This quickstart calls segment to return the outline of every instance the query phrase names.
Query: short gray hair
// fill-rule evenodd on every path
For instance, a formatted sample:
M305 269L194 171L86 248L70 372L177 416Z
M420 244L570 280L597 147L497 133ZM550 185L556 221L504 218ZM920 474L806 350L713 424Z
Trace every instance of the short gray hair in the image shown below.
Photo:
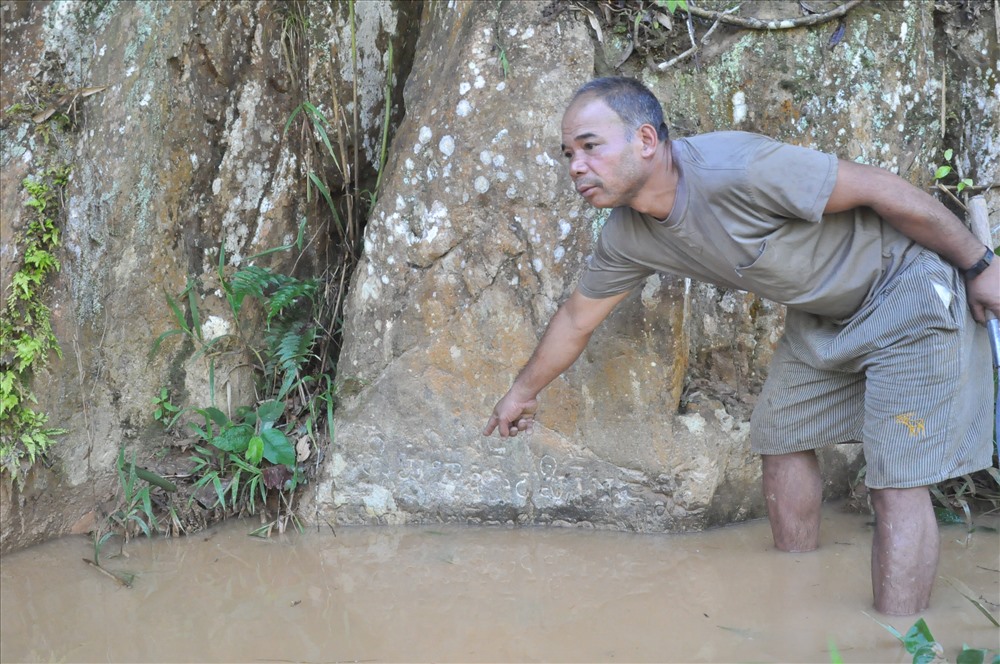
M603 77L589 81L578 89L570 102L570 107L581 99L589 97L598 98L613 110L632 133L645 123L655 127L660 141L666 141L669 137L668 127L664 121L660 102L647 87L636 79L624 77Z

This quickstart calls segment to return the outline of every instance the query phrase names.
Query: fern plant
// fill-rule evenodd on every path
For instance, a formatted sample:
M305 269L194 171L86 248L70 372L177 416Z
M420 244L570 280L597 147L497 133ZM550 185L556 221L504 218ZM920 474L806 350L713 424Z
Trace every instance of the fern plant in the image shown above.
M51 325L50 310L44 302L45 288L49 277L61 268L55 254L61 242L57 220L61 205L61 192L68 182L70 167L53 167L22 182L28 197L25 206L30 209L27 226L19 245L23 257L21 265L5 288L5 299L0 309L0 469L16 480L21 480L22 463L25 459L30 467L65 430L49 426L47 414L36 411L32 406L37 400L30 387L30 380L35 371L44 367L53 352L61 358L61 352Z
M276 492L285 506L286 518L290 513L290 494L304 478L297 464L293 439L315 440L320 419L332 420L333 385L317 350L326 333L317 318L320 281L312 278L302 279L253 263L268 254L302 248L303 225L294 244L279 246L250 258L245 265L228 277L224 250L220 248L217 275L234 324L233 333L210 339L202 338L197 282L190 280L179 297L165 296L177 325L155 339L151 353L156 353L165 339L178 334L187 337L196 349L190 360L205 359L208 363L210 386L214 384L214 358L221 345L242 349L258 373L258 388L263 397L256 405L239 407L232 419L213 405L181 407L171 404L177 413L167 421L162 412L160 419L169 429L178 421L179 413L194 412L203 421L187 423L198 439L193 458L197 478L195 488L212 487L216 506L227 510L256 512L258 505L266 504L270 490ZM243 326L250 316L249 306L263 322L262 347L255 345ZM157 404L164 400L166 392L162 392Z

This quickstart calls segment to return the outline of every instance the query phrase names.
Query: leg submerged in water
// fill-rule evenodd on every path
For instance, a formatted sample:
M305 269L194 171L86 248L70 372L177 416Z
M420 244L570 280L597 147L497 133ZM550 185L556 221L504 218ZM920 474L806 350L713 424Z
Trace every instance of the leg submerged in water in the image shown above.
M907 489L870 489L876 520L872 551L872 581L875 610L890 615L911 615L925 610L928 606L939 557L940 537L927 486Z
M786 454L762 456L764 497L776 549L788 552L805 552L817 549L819 542L820 509L822 500L822 481L817 457L813 450Z

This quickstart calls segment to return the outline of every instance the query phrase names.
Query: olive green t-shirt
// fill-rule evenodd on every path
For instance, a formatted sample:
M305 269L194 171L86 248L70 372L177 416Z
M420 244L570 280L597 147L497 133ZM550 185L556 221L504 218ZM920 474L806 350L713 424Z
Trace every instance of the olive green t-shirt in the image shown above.
M718 132L672 141L672 156L680 175L673 210L663 221L626 207L613 209L577 286L584 295L594 298L608 297L632 289L653 273L667 272L727 287L749 291L792 308L835 319L849 319L922 250L866 207L824 216L823 212L836 181L838 161L835 156L744 132Z

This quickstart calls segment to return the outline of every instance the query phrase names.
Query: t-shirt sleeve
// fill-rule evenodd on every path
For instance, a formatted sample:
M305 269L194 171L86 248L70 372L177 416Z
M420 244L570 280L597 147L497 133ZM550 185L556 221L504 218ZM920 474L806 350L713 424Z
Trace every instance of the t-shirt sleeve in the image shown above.
M777 216L799 219L812 222L821 222L824 209L836 183L838 162L835 156L804 147L766 140L758 149L749 163L747 173L750 194L754 205Z
M638 285L655 271L626 258L621 249L629 242L629 222L619 214L620 210L614 210L609 219L602 229L592 254L587 261L577 287L582 294L588 297L598 299L614 296L628 291Z

